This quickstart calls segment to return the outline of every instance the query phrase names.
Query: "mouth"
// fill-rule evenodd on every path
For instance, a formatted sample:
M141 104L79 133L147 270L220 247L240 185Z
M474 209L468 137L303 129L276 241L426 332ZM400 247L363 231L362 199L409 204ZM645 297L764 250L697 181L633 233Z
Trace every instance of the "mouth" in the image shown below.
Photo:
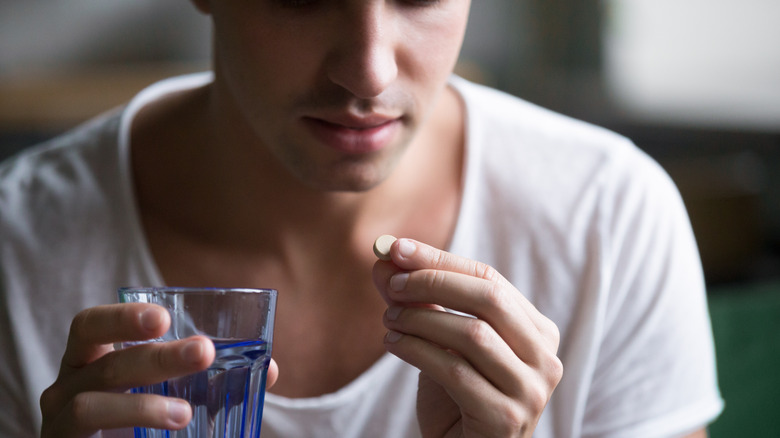
M402 117L393 117L381 115L376 115L364 117L356 117L349 115L327 115L320 117L303 117L302 121L311 134L319 141L331 148L344 153L353 154L363 154L378 151L388 146L396 137L402 126Z

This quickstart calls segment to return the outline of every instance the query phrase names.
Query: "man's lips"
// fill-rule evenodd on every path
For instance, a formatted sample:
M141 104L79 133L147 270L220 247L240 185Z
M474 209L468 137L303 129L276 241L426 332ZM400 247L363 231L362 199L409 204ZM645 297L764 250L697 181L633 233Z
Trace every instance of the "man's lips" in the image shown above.
M328 146L339 151L354 154L373 152L382 149L393 140L402 125L401 118L397 118L382 116L359 117L345 116L327 116L323 117L303 117L303 123L314 137Z

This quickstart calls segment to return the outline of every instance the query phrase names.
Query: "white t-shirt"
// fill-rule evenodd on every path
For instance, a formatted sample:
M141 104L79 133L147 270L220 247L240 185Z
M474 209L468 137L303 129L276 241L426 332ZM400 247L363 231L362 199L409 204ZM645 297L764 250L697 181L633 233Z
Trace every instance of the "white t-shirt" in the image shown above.
M539 423L535 437L674 437L704 426L719 414L723 404L717 388L713 349L702 274L694 239L679 194L665 173L630 142L614 133L558 115L502 93L454 78L451 83L462 96L467 110L467 145L463 199L450 251L492 265L559 327L562 338L559 355L564 365L564 376ZM166 93L211 81L210 73L164 80L141 93L123 110L108 114L44 145L32 149L0 165L0 407L0 436L34 437L40 428L39 395L55 379L72 317L83 308L116 301L117 286L165 284L150 254L136 209L129 165L129 125L140 107ZM298 400L267 394L262 437L418 437L415 409L417 370L388 353L361 376L333 394Z

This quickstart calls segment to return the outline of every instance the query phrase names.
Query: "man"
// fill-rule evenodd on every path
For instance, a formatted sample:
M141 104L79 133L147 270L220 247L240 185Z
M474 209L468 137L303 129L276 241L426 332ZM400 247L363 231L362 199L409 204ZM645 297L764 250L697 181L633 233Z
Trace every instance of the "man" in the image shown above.
M193 0L214 22L214 74L173 79L145 90L119 113L107 115L46 146L16 158L0 169L0 223L9 243L2 244L2 288L10 322L2 342L4 357L15 357L2 371L3 403L14 407L2 416L2 431L22 436L35 434L34 397L41 392L42 436L85 436L131 426L182 428L190 419L189 407L175 399L123 393L129 388L206 368L213 357L213 347L202 338L113 352L113 342L154 337L165 331L169 321L163 309L142 305L111 305L116 287L127 285L274 287L280 291L274 345L273 385L266 399L262 436L540 436L705 436L704 428L720 411L701 274L694 243L678 194L659 169L624 139L451 76L466 27L468 0L274 0L250 2ZM374 261L372 240L384 232L403 237L391 247L391 261Z

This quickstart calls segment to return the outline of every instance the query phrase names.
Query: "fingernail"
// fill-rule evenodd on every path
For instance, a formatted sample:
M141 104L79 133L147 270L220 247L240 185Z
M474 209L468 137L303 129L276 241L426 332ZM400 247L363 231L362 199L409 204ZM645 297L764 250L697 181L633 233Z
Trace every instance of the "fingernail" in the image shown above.
M193 363L199 362L201 360L203 353L203 347L201 342L197 340L192 340L185 345L182 351L182 358L186 361Z
M187 423L191 414L191 408L189 404L183 401L169 401L167 404L167 408L168 418L172 421L178 426L182 425Z
M159 327L162 323L162 313L156 309L151 308L142 312L140 316L140 321L143 328L148 331L153 331Z
M413 242L408 239L400 239L398 245L399 254L404 257L411 257L415 252L417 248Z
M391 307L387 309L386 313L387 319L393 321L397 320L399 316L403 309L402 307Z
M392 291L400 291L404 289L408 281L409 273L398 273L391 277L389 282L389 286Z
M392 343L394 343L398 341L402 336L402 334L398 332L392 330L387 332L385 338L385 342Z

